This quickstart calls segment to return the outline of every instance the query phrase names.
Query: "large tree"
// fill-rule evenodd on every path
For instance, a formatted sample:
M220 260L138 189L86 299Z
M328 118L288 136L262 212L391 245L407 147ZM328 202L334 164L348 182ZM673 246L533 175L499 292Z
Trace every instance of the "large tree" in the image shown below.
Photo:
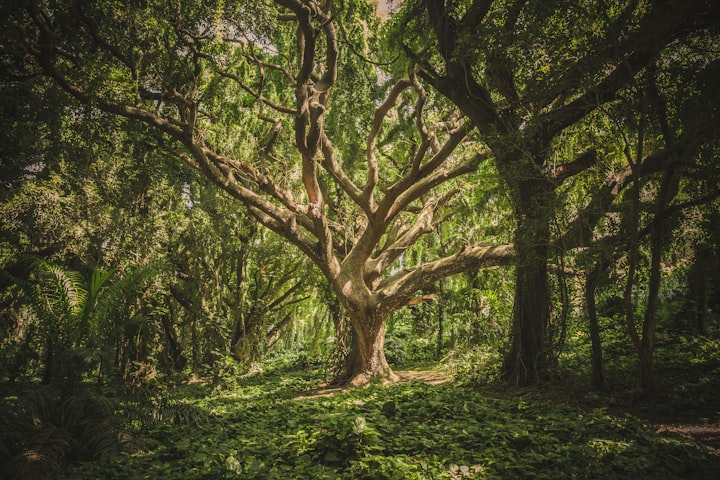
M548 278L549 260L555 257L554 244L564 251L591 243L595 227L613 202L632 179L671 169L682 158L689 159L704 135L695 130L661 142L640 133L638 145L628 145L636 155L631 166L615 161L612 154L618 133L607 128L607 123L613 121L604 107L623 102L623 97L645 95L658 72L658 62L672 63L681 59L677 42L716 25L720 14L719 2L696 0L680 2L642 1L407 0L396 30L406 53L418 64L420 77L442 93L466 115L493 156L496 167L509 189L515 221L514 245L517 252L512 340L504 367L505 377L519 383L533 383L548 353L547 332L551 310ZM576 178L602 178L595 191L590 191L565 232L553 232L552 226L563 206L563 195ZM704 68L708 61L695 63L695 69ZM628 109L635 108L636 102L624 102Z
M198 170L241 203L258 222L278 233L311 259L328 280L351 321L353 344L347 364L347 381L362 383L372 376L392 376L383 352L385 322L390 313L417 299L417 294L445 276L485 266L508 264L513 256L512 244L485 246L469 238L446 256L410 266L403 264L402 253L448 218L461 179L490 157L488 151L467 139L473 124L441 101L432 102L413 70L383 87L379 70L363 58L373 55L373 32L378 30L373 7L363 0L345 2L286 0L251 2L154 1L138 2L22 2L8 14L10 41L3 51L5 77L18 81L30 75L43 75L60 85L70 96L98 112L132 119L147 126L148 142Z

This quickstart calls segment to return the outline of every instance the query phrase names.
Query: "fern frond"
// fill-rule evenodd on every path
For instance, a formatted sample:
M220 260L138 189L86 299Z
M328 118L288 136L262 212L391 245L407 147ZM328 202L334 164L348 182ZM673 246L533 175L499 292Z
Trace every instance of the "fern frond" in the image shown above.
M138 267L130 271L120 278L105 285L101 295L98 296L92 317L92 321L93 325L96 330L102 327L107 321L113 312L137 297L145 281L153 275L157 271L153 265Z
M115 270L103 271L98 268L94 268L89 283L89 287L87 295L87 299L84 305L82 316L83 323L87 323L92 313L96 308L96 303L102 291L107 288L107 283L114 273Z
M43 308L49 313L62 317L67 321L75 322L85 306L87 291L85 287L85 280L80 273L50 263L43 259L37 259L36 263L39 280L38 288L44 302Z

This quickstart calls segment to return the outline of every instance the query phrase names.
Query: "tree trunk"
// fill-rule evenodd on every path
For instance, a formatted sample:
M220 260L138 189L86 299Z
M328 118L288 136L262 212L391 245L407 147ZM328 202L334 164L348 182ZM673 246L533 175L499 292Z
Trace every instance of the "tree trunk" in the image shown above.
M588 315L591 340L591 383L593 390L600 391L605 389L603 356L595 297L595 292L599 276L603 269L602 265L599 261L595 268L587 275L585 286L585 296Z
M518 222L515 235L515 244L517 256L513 313L511 349L505 357L502 372L502 378L518 385L529 385L537 382L546 356L545 340L550 310L550 298L548 284L549 224L552 196L552 185L541 180L524 182L521 186L516 211Z
M384 352L385 329L386 317L375 314L367 314L363 315L355 311L349 311L352 334L351 348L345 364L345 383L354 386L361 386L367 384L373 377L393 381L398 377L393 373L388 364Z
M707 326L708 314L710 307L711 288L713 275L713 271L717 264L713 249L710 243L704 242L697 246L693 262L688 272L687 277L688 302L687 310L693 312L694 320L694 325L688 325L692 330L693 326L696 334L707 337L709 333Z
M178 339L177 333L171 319L171 315L161 315L160 318L169 348L170 352L170 359L172 363L172 368L176 371L180 371L186 366L186 361L183 352L183 348Z
M532 264L524 263L516 267L516 281L513 316L511 349L505 357L502 375L504 379L519 385L529 385L538 381L544 353L544 338L549 315L549 295L547 283L547 259L536 259Z
M442 357L443 346L444 326L444 319L445 315L444 306L441 300L438 305L438 327L436 343L436 356L435 354L436 361L440 361Z

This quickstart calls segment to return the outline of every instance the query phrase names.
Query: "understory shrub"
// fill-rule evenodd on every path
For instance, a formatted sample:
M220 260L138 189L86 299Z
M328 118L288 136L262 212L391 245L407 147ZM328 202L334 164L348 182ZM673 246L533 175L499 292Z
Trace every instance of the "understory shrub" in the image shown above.
M79 461L101 460L118 452L117 422L114 416L115 402L101 393L90 389L67 393L51 385L32 386L19 396L4 396L0 401L0 461L2 478L31 480L53 478L66 464Z

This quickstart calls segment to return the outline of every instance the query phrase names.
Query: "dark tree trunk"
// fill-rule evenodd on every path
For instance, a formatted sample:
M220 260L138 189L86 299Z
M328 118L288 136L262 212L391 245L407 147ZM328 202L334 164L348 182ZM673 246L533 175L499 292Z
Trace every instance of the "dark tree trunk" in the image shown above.
M181 370L185 367L186 363L185 357L183 355L183 347L179 341L175 327L172 322L172 309L170 315L161 315L161 320L164 332L168 343L172 365L172 368L177 371Z
M585 298L589 321L589 325L591 340L591 384L593 389L597 391L602 391L605 387L603 354L598 319L595 296L595 292L597 285L599 275L603 268L599 262L594 269L588 274L585 284Z
M515 244L517 259L515 274L515 288L510 349L504 360L502 375L504 379L519 385L529 385L537 382L549 352L545 348L545 339L550 313L550 298L548 284L548 263L550 230L549 223L553 193L551 185L543 180L526 181L520 185L516 210L518 221L515 236Z
M688 303L688 310L693 311L694 321L694 327L697 334L704 336L708 336L707 322L707 316L710 306L710 286L711 282L713 265L715 264L713 250L706 242L697 247L694 261L688 273L688 296L690 300Z
M503 378L519 385L529 385L538 381L543 362L544 352L544 342L549 315L549 295L547 281L547 259L536 259L532 263L526 262L516 267L516 280L512 329L512 341L510 350L505 358L502 373Z
M436 343L436 361L440 361L442 357L443 346L444 324L444 319L445 315L444 308L442 301L438 305L438 329Z
M654 389L653 359L654 353L654 340L657 323L657 313L659 305L659 295L662 274L661 269L662 254L665 243L665 229L666 221L664 215L667 206L677 193L679 185L679 176L675 174L675 169L671 165L665 173L658 197L656 208L656 220L652 234L650 272L648 283L648 303L643 324L643 333L640 350L641 389L646 393L652 393Z

